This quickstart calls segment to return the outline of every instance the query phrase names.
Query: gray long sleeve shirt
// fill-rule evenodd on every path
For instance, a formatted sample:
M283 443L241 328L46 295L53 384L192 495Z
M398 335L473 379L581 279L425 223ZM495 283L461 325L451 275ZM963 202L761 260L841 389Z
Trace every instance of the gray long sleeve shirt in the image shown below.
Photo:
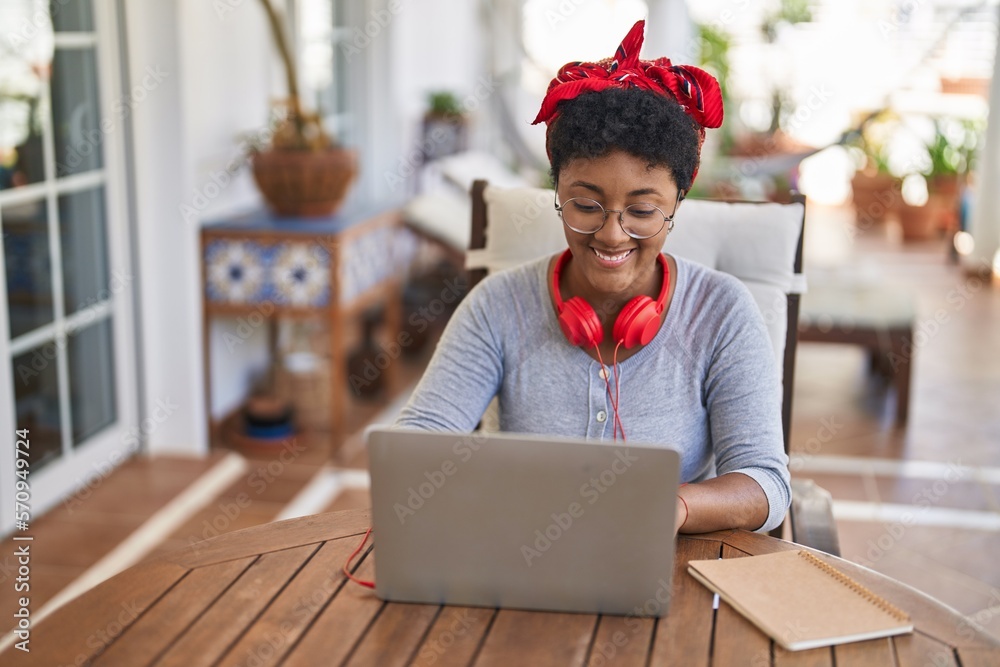
M679 449L682 460L681 481L693 482L736 471L749 476L761 486L769 501L769 516L759 532L779 526L790 503L788 460L782 447L780 378L761 315L748 290L736 278L677 257L676 289L665 322L651 343L618 365L620 384L619 415L629 441ZM547 290L548 257L492 275L480 283L463 301L448 324L424 376L397 421L395 426L430 430L468 432L475 428L494 394L499 396L501 431L611 440L613 432L613 413L599 363L564 338Z

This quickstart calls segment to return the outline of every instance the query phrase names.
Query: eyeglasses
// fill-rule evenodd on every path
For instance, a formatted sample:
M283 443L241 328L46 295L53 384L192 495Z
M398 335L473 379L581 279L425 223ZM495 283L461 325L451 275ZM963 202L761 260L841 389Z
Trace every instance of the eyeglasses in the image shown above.
M622 210L605 209L598 201L589 198L573 197L559 206L557 196L554 200L554 206L566 226L576 232L584 234L594 234L601 230L606 222L608 213L618 213L618 222L627 235L638 240L646 239L656 236L668 222L668 235L675 225L673 219L682 196L679 191L673 214L666 216L659 207L646 203L632 204Z

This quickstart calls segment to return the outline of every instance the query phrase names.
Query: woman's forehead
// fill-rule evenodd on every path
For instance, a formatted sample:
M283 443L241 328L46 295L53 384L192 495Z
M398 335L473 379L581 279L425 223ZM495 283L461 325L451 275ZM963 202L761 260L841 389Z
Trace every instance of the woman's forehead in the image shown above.
M676 191L676 185L671 172L666 166L651 166L646 159L620 151L593 158L583 157L575 158L566 163L559 176L560 185L595 186L601 190L628 191L648 189L652 188L667 196Z

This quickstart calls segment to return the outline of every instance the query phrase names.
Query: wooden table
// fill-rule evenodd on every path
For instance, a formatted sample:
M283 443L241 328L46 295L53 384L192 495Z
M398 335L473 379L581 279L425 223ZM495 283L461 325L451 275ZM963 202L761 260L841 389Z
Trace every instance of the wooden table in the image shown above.
M970 666L1000 665L1000 642L970 626L965 617L913 589L867 569L826 555L822 557L911 614L917 632L911 635L793 653L784 652L724 603L713 613L713 595L685 572L690 559L739 557L802 547L763 535L732 531L679 539L671 611L662 619L383 603L371 591L345 581L340 569L369 523L369 512L354 510L294 519L223 535L125 571L64 606L33 629L30 655L10 650L0 660L5 665L181 665L310 666L321 665L498 665L502 666L633 665L835 665ZM359 577L375 576L370 549L358 569Z

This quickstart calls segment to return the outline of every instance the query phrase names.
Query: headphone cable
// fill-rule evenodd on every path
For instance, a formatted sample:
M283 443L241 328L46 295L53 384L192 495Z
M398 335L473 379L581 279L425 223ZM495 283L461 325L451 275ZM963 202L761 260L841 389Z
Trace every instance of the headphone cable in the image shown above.
M625 440L625 433L620 419L617 398L612 394L608 369L604 363L599 347L595 345L595 350L597 353L598 359L602 367L602 373L604 376L607 394L613 409L613 440L617 441L617 434L620 427L623 441ZM615 369L616 384L617 386L617 373ZM615 359L617 355L617 349L616 347Z
M352 561L363 548L367 541L373 530L371 525L365 533L361 542L350 555L342 568L345 575L350 581L367 588L374 589L375 585L374 581L361 579L353 575L349 570L350 565Z

